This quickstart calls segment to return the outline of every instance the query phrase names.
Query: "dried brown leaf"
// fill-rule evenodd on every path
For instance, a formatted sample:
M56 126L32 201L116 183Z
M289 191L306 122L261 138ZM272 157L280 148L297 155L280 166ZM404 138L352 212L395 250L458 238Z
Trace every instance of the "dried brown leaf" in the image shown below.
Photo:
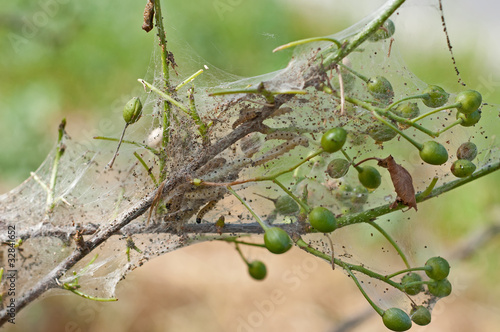
M415 190L413 185L413 181L410 173L402 166L396 163L393 157L390 154L387 158L378 160L378 165L382 167L387 168L390 174L397 196L396 201L391 205L391 209L392 208L396 207L399 202L410 208L417 210L417 207L415 195Z

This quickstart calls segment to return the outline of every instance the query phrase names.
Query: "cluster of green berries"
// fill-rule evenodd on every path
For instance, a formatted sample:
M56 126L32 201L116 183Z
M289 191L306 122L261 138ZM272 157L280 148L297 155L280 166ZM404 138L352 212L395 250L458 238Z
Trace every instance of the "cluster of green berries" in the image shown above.
M412 272L407 274L402 278L401 283L406 294L411 295L416 295L424 290L423 284L426 284L430 294L437 297L447 297L451 292L451 285L447 278L450 271L449 263L443 257L432 257L426 262L424 267L426 275L432 280L424 282L419 274ZM410 329L413 322L418 325L424 326L431 322L431 314L428 308L424 306L413 305L409 315L401 309L395 307L385 310L382 315L382 319L385 326L392 331L405 331Z
M476 168L476 165L471 161L476 158L477 154L477 147L474 143L470 142L466 142L461 144L457 151L457 160L453 163L451 167L451 171L456 177L463 178L472 175Z

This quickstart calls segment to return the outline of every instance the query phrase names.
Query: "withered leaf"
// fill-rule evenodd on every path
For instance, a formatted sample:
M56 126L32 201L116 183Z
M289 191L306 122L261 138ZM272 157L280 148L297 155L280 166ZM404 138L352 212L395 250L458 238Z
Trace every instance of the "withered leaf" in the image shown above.
M154 7L154 0L149 0L145 7L144 13L143 15L144 19L144 23L141 28L147 32L151 31L153 28Z
M390 174L397 196L395 203L391 204L391 208L395 208L399 203L406 205L409 209L413 208L417 211L417 206L415 196L415 190L413 185L413 181L410 173L402 166L396 163L391 154L387 158L383 159L378 159L378 165L382 167L387 168Z

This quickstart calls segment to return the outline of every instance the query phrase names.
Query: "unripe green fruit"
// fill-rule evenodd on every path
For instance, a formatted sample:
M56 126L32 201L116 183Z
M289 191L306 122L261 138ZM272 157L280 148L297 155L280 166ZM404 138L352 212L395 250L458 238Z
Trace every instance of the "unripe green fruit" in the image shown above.
M455 99L455 103L460 103L460 106L457 107L457 111L464 114L470 114L476 111L481 105L482 101L482 97L480 93L474 90L466 90L458 93Z
M381 100L383 102L387 102L391 100L394 96L394 92L393 88L391 84L385 77L381 76L375 76L377 77L370 78L367 83L367 87L368 91L371 95L377 99Z
M417 307L411 309L410 315L413 322L418 325L423 326L428 325L431 321L431 314L429 310L426 307L422 306L417 306Z
M425 264L426 267L430 267L430 269L425 271L428 277L435 280L442 280L446 278L449 274L450 270L450 266L447 260L443 258L438 256L439 257L433 257L427 260Z
M471 161L476 158L477 154L477 146L472 142L464 142L457 150L457 158L459 159L463 159Z
M349 169L350 165L349 161L346 160L341 158L337 158L339 159L334 159L328 164L326 172L329 176L335 179L341 178L342 177L346 175Z
M266 277L267 273L267 269L265 264L262 262L257 260L248 264L248 271L251 277L257 280L262 280Z
M443 280L436 281L427 285L430 293L435 296L440 298L449 296L451 294L452 288L451 284L447 279L443 279Z
M395 114L401 117L410 119L416 117L420 114L420 111L417 103L414 103L408 102L406 103L402 103L398 105L396 109L392 110Z
M422 284L418 284L406 286L404 285L409 284L415 282L419 282L422 280L420 275L416 273L410 273L406 275L402 278L401 282L404 287L405 292L409 295L416 295L423 291L423 287Z
M135 97L128 101L124 108L123 113L123 117L124 119L127 124L132 124L138 121L142 113L142 104L139 98Z
M338 128L333 128L324 133L321 139L321 145L324 151L332 153L340 150L343 146L346 140L347 136L347 132L342 127L336 127Z
M299 206L295 200L291 197L288 195L284 195L282 196L281 196L274 202L275 208L278 213L282 215L291 215L297 213L299 210Z
M406 331L410 329L412 325L412 322L409 316L402 310L398 308L393 307L388 309L383 313L382 317L384 325L389 329L393 331Z
M363 166L365 167L361 167L361 171L359 171L358 176L358 178L360 182L365 188L370 189L375 189L379 187L381 183L381 176L379 172L374 167L370 166Z
M446 149L443 145L434 141L428 141L423 144L422 148L419 152L421 159L425 162L434 165L440 165L445 163L448 159L448 153Z
M480 110L476 110L470 114L466 114L459 112L456 113L456 119L462 119L462 121L460 124L461 126L468 127L472 126L479 122L481 118L481 112Z
M264 234L264 242L267 249L271 252L277 254L281 254L286 252L292 247L292 243L291 239L287 233L282 229L278 227L271 227L266 230Z
M452 174L459 178L464 178L469 176L472 175L476 168L476 165L472 162L468 160L464 159L458 159L452 164L451 169Z
M337 227L337 222L334 214L329 210L323 207L316 207L312 209L308 216L309 221L312 227L319 231L323 233L329 233L334 231Z
M396 137L398 133L388 126L382 123L378 123L373 126L369 128L368 133L369 136L377 142L384 142L389 141Z
M392 20L388 19L387 19L381 27L369 37L369 41L375 42L381 40L386 39L392 36L395 32L395 26Z
M449 94L442 88L438 86L434 85L429 85L422 93L427 95L428 96L422 98L422 102L427 106L433 108L435 108L443 106L448 100Z

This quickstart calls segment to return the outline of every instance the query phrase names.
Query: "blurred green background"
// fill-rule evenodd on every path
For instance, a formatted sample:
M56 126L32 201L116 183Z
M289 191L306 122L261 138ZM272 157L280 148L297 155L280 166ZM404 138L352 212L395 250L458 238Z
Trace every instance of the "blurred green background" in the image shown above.
M144 76L149 66L152 50L157 44L153 30L148 34L140 29L145 1L120 0L116 1L89 0L84 2L64 0L49 0L36 2L3 2L0 10L0 193L8 191L28 177L29 172L37 168L53 145L57 132L57 125L64 116L68 119L68 133L75 138L83 137L116 107L123 107L116 101L139 87L136 79ZM291 51L271 53L272 48L293 40L337 32L356 22L377 8L384 1L278 1L164 1L164 13L168 34L180 39L210 65L239 76L253 76L279 69L287 64ZM489 36L500 28L493 20L484 19L490 11L487 6L475 12L466 1L444 1L453 48L462 77L469 87L479 89L490 103L500 103L500 71L497 63L498 47ZM421 1L417 7L413 1L400 12L404 19L396 18L398 28L397 45L409 69L426 82L438 83L451 91L460 90L447 47L435 1ZM483 226L498 220L500 174L496 174L449 194L437 203L426 203L421 215L432 228L428 230L443 248L454 244ZM183 305L190 310L178 314L178 320L187 324L190 312L213 331L221 330L209 324L210 314L194 306L198 296L225 297L231 293L192 293L182 280L189 280L193 289L204 288L196 284L196 276L217 262L221 280L238 289L257 289L259 285L248 286L244 269L237 264L240 275L235 276L223 262L197 259L194 268L178 268L179 261L187 261L207 248L189 253L197 247L162 257L164 264L177 271L169 282L174 286L177 272L179 285L189 296L176 294L171 285L158 292L172 302L166 309L152 293L150 302L137 293L123 293L120 302L134 302L135 295L141 298L150 318L155 308L178 311ZM126 312L139 310L122 308L117 313L92 303L94 318L88 322L75 316L71 308L89 305L75 297L56 297L37 302L20 314L18 319L26 321L24 327L8 326L11 331L34 330L68 331L68 321L77 321L80 331L112 331L112 320ZM496 311L492 299L500 294L498 287L490 281L499 279L497 256L500 245L497 241L488 244L481 255L456 270L465 273L481 268L481 274L469 273L475 277L461 292L466 301L454 299L449 306L457 305L443 314L442 325L431 326L426 331L448 331L454 317L460 317L468 307L481 304L481 317L488 317L485 324L499 321L498 312L489 314L488 310ZM146 266L136 278L159 287L153 267ZM179 330L173 317L170 325L160 322L148 331ZM340 311L329 311L321 306L320 315L332 314L335 322L350 314ZM63 318L57 323L46 320L54 314L63 312ZM321 322L321 331L333 321L312 316ZM141 331L140 324L121 328L132 331ZM189 52L185 57L176 60L180 63L189 62ZM338 280L330 285L336 288L344 281ZM203 299L201 305L209 306L212 301ZM355 295L361 309L364 301ZM287 316L275 319L286 321ZM345 287L352 287L347 279ZM488 291L483 285L494 288Z

